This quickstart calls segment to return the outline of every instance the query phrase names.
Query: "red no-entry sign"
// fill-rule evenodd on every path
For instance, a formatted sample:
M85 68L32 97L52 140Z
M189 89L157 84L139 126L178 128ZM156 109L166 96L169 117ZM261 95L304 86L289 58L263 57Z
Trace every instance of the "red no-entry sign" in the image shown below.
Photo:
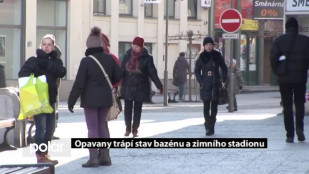
M231 33L235 32L241 27L242 21L242 17L240 13L235 9L227 9L221 14L220 19L220 24L222 29L226 32Z

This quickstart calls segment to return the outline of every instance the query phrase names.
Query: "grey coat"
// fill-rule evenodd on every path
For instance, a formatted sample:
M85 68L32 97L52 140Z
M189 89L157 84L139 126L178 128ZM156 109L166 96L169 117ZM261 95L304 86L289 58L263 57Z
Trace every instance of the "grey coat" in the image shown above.
M235 78L234 85L234 90L233 88L234 94L239 94L240 92L240 88L242 88L244 83L243 78L241 72L237 67L233 67L232 71L234 74L234 80ZM227 86L231 85L230 84L230 68L229 66L228 71Z
M173 77L177 83L181 84L186 83L187 78L187 74L189 71L189 65L185 57L184 56L180 56L176 61L173 69Z

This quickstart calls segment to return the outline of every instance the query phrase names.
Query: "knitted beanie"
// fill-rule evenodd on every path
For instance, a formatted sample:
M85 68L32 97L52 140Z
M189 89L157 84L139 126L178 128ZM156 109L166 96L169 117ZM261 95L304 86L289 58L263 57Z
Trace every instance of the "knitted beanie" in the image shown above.
M102 42L109 47L110 47L110 42L108 36L103 33L101 35Z
M144 39L142 37L138 36L136 36L133 41L132 43L133 45L137 45L141 47L144 47Z
M46 39L51 39L53 43L54 46L56 41L55 40L55 36L51 34L47 34L43 36L41 40L41 44L43 40Z
M101 29L97 27L93 27L91 30L91 32L88 37L86 43L87 48L93 48L102 47L101 34Z
M211 43L214 44L214 42L212 38L210 37L205 37L203 41L203 45L204 47L207 43Z

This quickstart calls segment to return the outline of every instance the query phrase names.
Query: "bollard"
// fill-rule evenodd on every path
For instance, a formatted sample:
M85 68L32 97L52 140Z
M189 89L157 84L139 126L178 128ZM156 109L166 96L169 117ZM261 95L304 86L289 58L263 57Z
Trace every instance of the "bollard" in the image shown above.
M0 88L5 88L6 86L6 80L5 75L4 66L0 64Z

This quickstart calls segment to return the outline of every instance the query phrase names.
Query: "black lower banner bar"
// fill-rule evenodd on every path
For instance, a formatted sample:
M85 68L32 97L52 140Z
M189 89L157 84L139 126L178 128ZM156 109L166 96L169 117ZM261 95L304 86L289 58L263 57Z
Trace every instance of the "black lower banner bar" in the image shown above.
M90 138L71 138L71 148L267 148L267 138L107 138L98 138L94 139Z

